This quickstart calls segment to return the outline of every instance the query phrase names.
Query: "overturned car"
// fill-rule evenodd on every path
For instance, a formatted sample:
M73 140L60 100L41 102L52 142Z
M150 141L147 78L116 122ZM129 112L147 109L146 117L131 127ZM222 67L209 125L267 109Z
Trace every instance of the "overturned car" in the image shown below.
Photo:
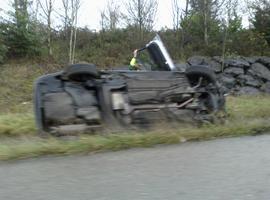
M91 64L75 64L66 67L63 71L43 76L38 79L35 84L34 104L36 123L40 133L47 132L54 134L62 134L74 132L85 132L99 130L103 128L112 129L122 127L126 128L139 127L151 127L153 124L163 122L179 122L190 120L197 122L210 122L214 121L218 112L223 111L225 102L223 92L212 71L208 68L204 66L191 66L184 71L177 69L158 35L153 40L146 45L144 49L148 52L153 64L144 68L142 63L140 71L116 70L98 71L95 65Z

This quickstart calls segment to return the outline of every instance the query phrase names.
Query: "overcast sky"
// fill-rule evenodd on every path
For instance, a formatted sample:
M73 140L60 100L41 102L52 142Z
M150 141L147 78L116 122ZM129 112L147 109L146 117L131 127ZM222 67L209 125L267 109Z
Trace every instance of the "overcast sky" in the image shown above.
M100 15L100 11L105 7L107 0L84 0L83 4L82 2L82 7L80 17L80 25L85 25L85 24L89 25L90 28L95 28L99 27ZM157 17L156 28L164 27L166 26L171 27L172 25L172 11L171 0L157 0L158 2L158 10ZM123 3L121 4L124 0L118 0L122 6L121 10L125 10L124 9Z
M99 30L100 28L100 14L101 10L103 10L106 5L108 0L81 0L81 7L79 12L78 21L78 25L82 27L86 26L90 29L95 29ZM170 28L172 27L172 9L171 0L157 0L158 2L158 10L156 18L155 29L159 29L162 27L166 27L166 26ZM0 8L1 8L5 10L9 10L9 6L12 4L13 0L0 0ZM58 12L61 5L61 0L54 0L56 9ZM121 7L121 10L124 10L124 1L129 1L127 0L115 0L115 2L118 2ZM53 20L53 25L56 26L59 24L60 20L55 17ZM244 25L247 25L247 19L244 19ZM185 0L180 0L180 2L182 1L184 5ZM1 15L3 15L3 12L1 12Z

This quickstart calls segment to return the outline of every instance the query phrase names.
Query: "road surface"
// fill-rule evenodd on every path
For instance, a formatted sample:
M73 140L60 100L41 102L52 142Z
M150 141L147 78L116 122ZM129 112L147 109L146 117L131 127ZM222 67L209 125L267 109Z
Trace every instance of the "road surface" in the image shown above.
M51 157L5 163L0 163L0 200L270 200L270 135L225 139L202 142L190 142L179 145L165 146L143 149L138 149L85 156Z

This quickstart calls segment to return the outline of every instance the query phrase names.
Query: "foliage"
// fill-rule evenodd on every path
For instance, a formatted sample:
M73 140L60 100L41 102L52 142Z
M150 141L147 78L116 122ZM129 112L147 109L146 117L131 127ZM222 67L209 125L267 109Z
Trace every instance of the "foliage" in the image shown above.
M20 57L29 56L27 57L33 56L40 55L41 51L41 46L40 39L38 35L38 32L33 21L32 22L28 11L29 1L15 1L13 6L13 10L9 14L12 20L7 21L1 28L4 38L5 45L8 47L8 55L11 57Z
M28 57L37 56L41 54L41 47L40 40L32 24L29 25L27 29L21 26L17 26L16 24L9 24L6 30L5 31L5 37L6 43L8 47L8 55L11 57L22 57L26 56Z
M4 43L4 40L2 32L0 32L0 64L2 64L5 60L6 59L7 47ZM0 28L1 30L1 25Z
M256 3L252 6L254 10L254 18L252 21L253 24L256 30L264 37L270 47L270 2L266 0L262 0L262 1Z
M255 27L243 27L242 22L242 18L236 9L231 9L227 22L223 22L224 17L220 14L222 7L220 7L220 0L215 1L211 0L202 1L194 0L190 0L189 11L183 11L180 16L178 28L176 29L162 28L160 31L154 30L147 25L148 21L152 27L154 18L148 19L146 10L149 9L156 13L156 4L154 0L149 3L148 7L142 10L142 15L133 14L135 18L126 25L119 27L122 22L126 20L118 9L118 5L108 4L106 15L111 24L107 27L103 27L102 31L91 30L86 27L77 29L77 39L75 47L75 62L83 61L93 63L97 65L101 68L109 68L113 66L128 65L134 49L143 47L146 43L154 37L156 32L160 34L174 60L179 60L183 61L192 55L220 56L224 53L227 55L241 55L245 56L264 55L270 55L269 33L269 4L265 0L260 4L253 4L253 12L254 16L251 21ZM53 51L53 55L48 57L46 41L48 25L31 16L34 14L29 11L29 1L23 0L15 0L26 4L23 6L15 6L10 15L12 19L1 20L0 29L0 63L14 58L23 57L30 58L37 57L42 60L48 62L55 62L59 64L64 64L68 63L69 38L71 33L71 26L67 24L57 27L57 30L52 27L51 34L51 42ZM139 1L134 0L132 4L125 5L133 11ZM138 22L142 22L140 28L138 28ZM149 6L152 2L154 6L153 9ZM141 17L143 21L134 20ZM207 3L208 7L206 9L204 3ZM225 53L222 45L225 44Z

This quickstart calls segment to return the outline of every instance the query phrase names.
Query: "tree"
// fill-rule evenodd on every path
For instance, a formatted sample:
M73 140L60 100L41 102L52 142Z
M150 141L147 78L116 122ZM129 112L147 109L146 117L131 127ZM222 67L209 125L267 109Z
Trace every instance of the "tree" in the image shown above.
M78 13L80 6L80 0L71 0L71 14L70 18L71 26L70 38L69 47L69 63L73 64L75 59L75 52L77 36L77 23Z
M238 1L236 0L227 0L224 5L225 15L222 22L223 32L222 51L222 71L224 68L224 62L226 54L227 49L226 49L228 45L232 46L232 44L226 44L230 42L227 41L234 41L234 39L236 35L242 28L242 19L238 14ZM232 53L232 51L229 51L229 53Z
M131 25L135 26L139 31L140 39L142 42L143 36L144 29L145 30L150 31L153 29L155 17L156 17L157 7L158 5L157 0L130 0L126 3L126 7L127 13L125 16L126 19L128 24Z
M47 23L47 43L48 55L51 56L52 56L52 52L51 37L52 39L51 33L52 29L51 24L51 17L53 10L53 4L52 0L38 0L38 2L43 12L43 13L45 16Z
M253 25L256 30L257 31L263 35L269 46L270 46L270 4L269 0L262 0L258 1L255 1L257 2L253 3L252 7L254 11L254 17L252 21Z
M32 56L39 55L41 51L40 39L35 31L34 25L32 22L28 12L29 2L28 0L14 0L13 6L14 10L11 13L11 20L7 22L7 24L3 32L5 38L5 42L8 47L8 52L9 56L19 56L17 57L26 56Z
M176 37L177 44L179 44L180 42L181 54L182 59L184 56L184 50L186 26L184 26L184 24L185 23L180 23L187 19L189 12L189 5L190 1L188 0L185 1L185 9L182 9L180 6L180 1L178 0L172 0L173 19L173 25ZM181 42L178 41L180 41L180 37L179 32L181 32ZM189 25L187 24L185 24L185 25Z
M172 0L172 9L173 25L173 29L176 31L180 29L180 24L181 20L182 10L180 6L180 2L177 0Z
M101 11L101 22L100 22L102 30L116 30L118 24L120 20L120 11L119 13L120 6L117 4L116 4L114 0L109 0L107 3L107 4L103 11Z
M64 14L60 14L61 18L62 17L64 24L64 38L68 38L69 47L68 48L68 62L71 64L73 64L75 59L75 55L77 36L77 27L78 15L79 9L81 5L81 1L79 0L62 0L62 5L64 10Z
M205 45L208 46L209 42L210 33L212 28L216 28L216 24L219 23L217 16L218 16L218 13L225 0L190 0L192 10L193 14L194 14L198 15L198 19L199 19L201 25L200 27L202 28L203 38Z
M7 47L4 42L3 32L4 28L5 25L3 21L3 17L0 17L0 63L1 65L4 61L6 57L7 49ZM0 9L0 14L2 11L2 9Z
M70 0L62 0L62 5L64 10L64 14L59 14L62 19L63 19L64 29L64 37L66 40L68 33L67 35L68 29L70 26Z
M4 43L4 39L3 34L1 30L3 30L3 25L0 21L0 64L3 63L6 57L7 49L6 45Z

